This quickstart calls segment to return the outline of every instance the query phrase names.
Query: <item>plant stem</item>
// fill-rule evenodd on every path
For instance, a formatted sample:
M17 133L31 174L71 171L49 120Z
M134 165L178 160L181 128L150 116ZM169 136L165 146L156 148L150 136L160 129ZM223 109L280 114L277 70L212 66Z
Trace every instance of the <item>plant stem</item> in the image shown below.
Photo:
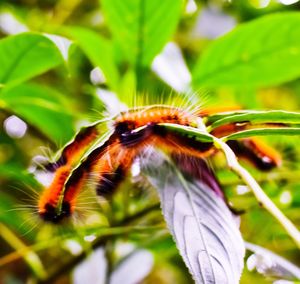
M226 157L228 165L232 171L236 173L245 183L252 191L256 197L258 201L269 213L275 217L278 222L282 225L289 235L294 241L300 250L300 232L295 226L282 212L272 201L266 194L249 172L239 164L237 159L234 153L228 145L221 139L214 137L214 142L215 146L223 151Z
M47 273L38 255L32 250L24 244L22 240L17 237L9 228L2 224L0 224L0 234L5 241L13 248L17 251L22 250L21 254L20 255L31 269L34 274L39 280L43 280L47 277Z

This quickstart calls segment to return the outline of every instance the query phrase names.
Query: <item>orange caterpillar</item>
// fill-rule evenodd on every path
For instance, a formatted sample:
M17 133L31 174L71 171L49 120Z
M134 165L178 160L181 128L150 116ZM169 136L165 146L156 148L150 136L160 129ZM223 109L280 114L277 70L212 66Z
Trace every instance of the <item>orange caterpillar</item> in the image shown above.
M86 178L95 181L97 194L106 197L112 194L126 176L134 160L146 146L151 145L164 150L174 157L175 162L182 161L181 169L195 177L204 180L218 195L223 196L221 188L213 174L204 163L202 159L212 155L216 150L211 142L200 142L194 137L179 134L165 128L159 123L169 123L186 126L197 127L198 116L174 107L153 106L134 110L130 110L119 115L114 122L114 132L104 144L93 150L77 168L73 169L74 165L82 154L86 151L98 135L95 125L81 131L72 142L65 147L61 156L56 163L51 164L56 171L52 184L45 191L39 201L39 214L44 220L57 223L69 216L74 212L77 197L85 183ZM243 157L249 160L260 169L267 170L279 165L280 161L279 155L268 147L258 143L253 139L245 139L240 141L229 141L229 145L235 151L238 156ZM236 125L230 124L225 130L236 131ZM205 170L206 176L201 177L198 166ZM191 166L192 157L196 168ZM206 116L205 112L197 115ZM214 135L218 136L219 132L215 131ZM224 128L220 129L221 136ZM188 157L185 161L183 156Z
M97 124L88 127L83 129L75 136L74 140L67 144L63 150L59 159L54 163L50 163L45 166L46 169L52 172L54 171L55 173L53 180L51 184L42 194L38 203L38 212L41 217L46 221L59 222L61 219L57 217L63 214L56 214L57 211L65 212L66 216L71 214L69 208L64 208L66 204L60 202L62 197L63 192L62 190L64 187L66 182L72 171L74 164L79 160L81 156L84 152L92 143L98 137L99 133L97 129Z

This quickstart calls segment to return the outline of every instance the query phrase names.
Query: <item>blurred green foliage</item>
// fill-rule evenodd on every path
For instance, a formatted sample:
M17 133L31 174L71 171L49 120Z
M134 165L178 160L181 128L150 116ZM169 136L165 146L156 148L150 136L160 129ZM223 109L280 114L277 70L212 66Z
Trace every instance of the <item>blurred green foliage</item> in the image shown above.
M149 102L171 92L176 81L182 81L181 93L203 94L204 106L231 106L238 105L247 109L300 111L300 11L300 3L284 5L278 1L257 1L253 0L237 1L129 0L99 1L43 0L1 0L0 5L0 226L0 283L23 283L30 278L33 282L70 283L74 269L97 247L104 247L109 274L135 250L146 249L152 252L155 261L142 283L193 283L164 224L155 191L138 180L134 185L128 180L110 203L99 204L89 196L82 196L82 206L91 209L78 216L74 226L66 224L62 227L54 228L39 221L35 213L36 197L42 188L30 172L39 172L38 163L42 156L50 157L73 136L79 126L102 118L106 106L99 97L99 90L114 91L122 102L132 104L137 93L146 94ZM268 213L261 209L251 193L238 194L240 180L227 170L223 155L217 155L211 161L233 207L247 211L241 217L241 230L245 240L261 245L300 265L299 251L286 233ZM300 154L298 137L274 135L265 139L283 154L283 166L269 173L262 173L246 165L270 197L299 228L300 180ZM169 41L175 42L186 63L178 63L179 54L168 60L175 65L165 69L164 75L180 68L171 81L154 71L153 59ZM245 268L241 283L272 283L274 278L266 277ZM8 123L13 114L26 122L27 132L20 137L14 133ZM63 36L72 42L49 36L53 34ZM95 79L90 71L99 66L102 72L94 71ZM235 30L220 38L232 28ZM159 64L160 70L168 65ZM29 33L18 34L21 30Z

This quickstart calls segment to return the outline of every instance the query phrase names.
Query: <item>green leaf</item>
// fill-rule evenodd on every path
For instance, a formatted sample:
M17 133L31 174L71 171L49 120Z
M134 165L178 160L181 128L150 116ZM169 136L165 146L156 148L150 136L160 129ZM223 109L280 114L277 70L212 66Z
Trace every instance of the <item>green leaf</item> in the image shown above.
M238 139L251 137L256 136L261 136L286 135L293 136L300 135L300 128L293 128L284 127L280 128L261 128L246 130L237 132L233 134L227 136L223 138L223 139L227 141L230 140L234 140Z
M99 67L103 72L108 83L112 89L116 90L118 85L119 78L119 74L117 68L114 58L113 49L111 42L106 39L99 34L93 31L84 28L76 27L67 27L66 31L75 41L80 47L95 67Z
M202 142L206 142L210 143L214 141L212 136L209 134L200 130L200 129L192 127L179 125L175 124L167 123L161 123L163 124L158 124L162 127L171 132L181 134L184 136L191 137L195 138L196 140Z
M72 115L68 112L61 98L63 96L52 89L34 84L25 84L4 90L0 97L0 107L8 110L23 118L25 121L34 126L49 138L60 146L62 145L70 139L74 133L73 126L73 120Z
M55 44L48 38L40 34L28 33L17 34L0 40L0 60L1 64L0 73L0 85L6 86L9 85L16 85L40 74L62 63L63 61L61 54Z
M101 3L105 17L114 38L119 45L123 53L122 55L134 66L148 66L151 62L156 54L159 53L165 44L170 38L175 30L179 20L183 1L181 0L166 0L162 1L158 0L101 0Z
M28 220L29 213L32 213L31 208L32 204L28 204L28 201L24 202L24 200L17 200L16 198L12 197L13 193L11 192L15 189L10 188L11 191L9 195L7 190L0 190L0 198L1 202L0 209L0 224L2 223L7 225L18 233L23 235L29 231L29 227L34 225L34 222L32 220ZM26 219L28 223L25 225ZM28 208L25 208L27 204ZM25 191L26 189L21 188Z
M278 84L292 80L300 76L300 70L298 67L300 63L300 13L285 13L269 15L239 26L231 32L223 37L216 40L202 55L198 61L193 71L193 83L194 87L204 86L208 87L231 86L268 86Z
M4 163L6 164L0 164L0 177L2 180L9 179L14 181L15 182L19 182L28 186L34 187L37 188L38 184L34 177L24 169L24 167L16 163L8 162Z
M262 123L279 123L296 124L300 124L300 113L295 112L279 111L251 111L244 113L236 113L231 115L219 116L219 119L214 122L210 127L210 130L220 126L227 124L241 122L250 122L251 124Z
M258 112L256 111L250 110L246 109L248 110L227 111L214 114L208 116L203 118L208 124L211 124L219 120L229 117L241 114L246 114L254 112Z

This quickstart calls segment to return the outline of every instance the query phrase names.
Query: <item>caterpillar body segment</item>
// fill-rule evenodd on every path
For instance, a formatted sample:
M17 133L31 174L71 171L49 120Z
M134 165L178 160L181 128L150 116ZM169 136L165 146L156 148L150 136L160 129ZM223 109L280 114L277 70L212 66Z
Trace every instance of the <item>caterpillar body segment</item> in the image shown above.
M151 107L146 107L143 109L135 111L130 111L122 113L116 118L114 126L117 132L122 133L133 130L146 125L150 123L154 125L161 123L172 123L182 125L195 127L197 124L197 116L196 116L178 108L165 107L161 106L155 106Z
M239 157L249 162L257 168L262 171L268 171L281 166L282 162L281 156L276 150L269 146L261 140L256 138L247 138L240 140L235 140L227 141L227 143L235 153Z
M95 141L99 137L100 133L98 128L99 122L90 126L82 128L76 135L73 140L64 147L59 157L56 161L52 163L48 163L45 167L48 171L54 172L58 168L67 164L72 165L76 164L80 159L83 154Z
M259 169L263 171L267 171L277 167L280 167L282 163L282 159L280 154L276 150L269 146L262 140L258 138L253 137L239 140L231 140L226 142L238 157L246 160ZM223 137L233 133L247 129L247 124L241 124L237 125L233 124L228 125L220 126L213 131L212 134L217 137Z
M280 153L273 148L268 145L260 139L255 137L245 139L228 141L227 143L232 149L235 153L239 157L246 160L259 169L263 171L267 171L277 167L280 167L282 163L282 159ZM220 126L214 129L211 134L217 137L223 137L242 130L248 129L251 125L248 121L243 123L232 123L225 125ZM232 107L222 107L210 108L204 109L199 111L199 116L205 117L219 113L223 112L234 111L241 111L242 109L238 106L234 106Z

